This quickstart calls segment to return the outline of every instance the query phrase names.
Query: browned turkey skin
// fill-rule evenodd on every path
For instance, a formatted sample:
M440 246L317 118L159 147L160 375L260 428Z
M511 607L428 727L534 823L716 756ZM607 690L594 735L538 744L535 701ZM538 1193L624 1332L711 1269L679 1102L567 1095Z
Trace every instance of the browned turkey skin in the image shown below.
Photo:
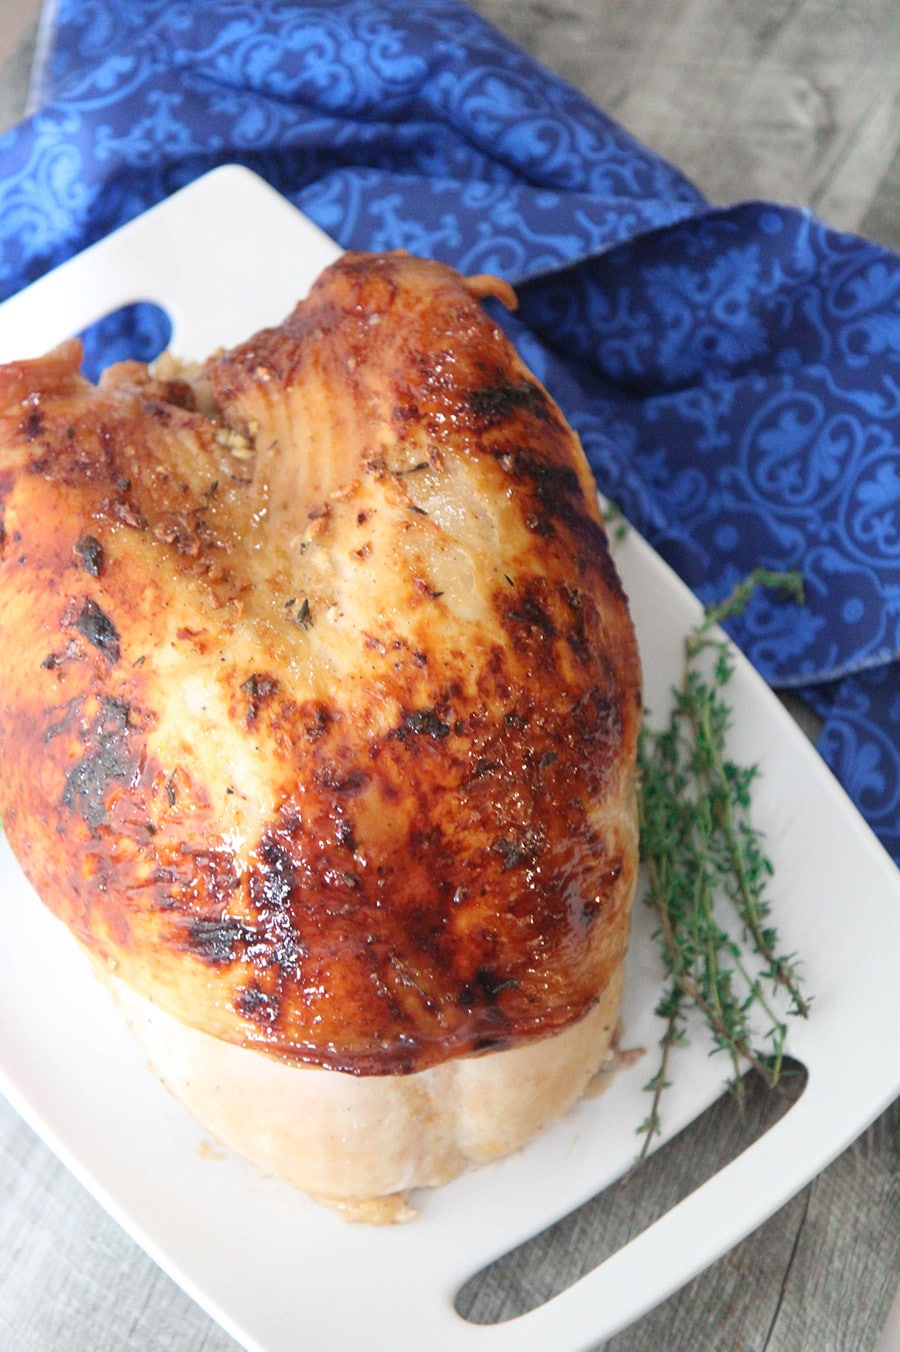
M103 967L193 1029L292 1061L370 1076L417 1072L463 1054L509 1047L568 1028L591 1008L623 958L636 870L634 759L640 707L640 667L627 605L610 558L591 475L575 435L480 303L489 292L510 303L505 286L402 255L345 254L284 323L176 378L129 363L110 370L96 388L79 376L79 344L0 369L0 808L11 845L38 893Z

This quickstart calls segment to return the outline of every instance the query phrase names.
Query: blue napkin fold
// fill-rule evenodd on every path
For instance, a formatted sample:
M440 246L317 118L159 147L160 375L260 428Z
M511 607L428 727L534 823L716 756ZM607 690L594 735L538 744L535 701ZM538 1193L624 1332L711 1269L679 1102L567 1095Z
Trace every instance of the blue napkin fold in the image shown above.
M730 632L770 683L799 690L825 720L819 749L897 862L900 852L900 260L884 248L830 229L807 213L766 202L715 209L675 170L456 0L418 0L414 14L390 0L193 0L60 0L51 16L34 115L0 139L0 297L6 296L219 163L239 162L257 171L347 248L412 250L469 271L495 271L516 285L521 304L508 329L581 435L600 487L704 600L717 599L755 566L802 570L807 588L803 606L759 592ZM146 306L87 334L87 367L94 371L122 355L154 357L166 340L164 320Z

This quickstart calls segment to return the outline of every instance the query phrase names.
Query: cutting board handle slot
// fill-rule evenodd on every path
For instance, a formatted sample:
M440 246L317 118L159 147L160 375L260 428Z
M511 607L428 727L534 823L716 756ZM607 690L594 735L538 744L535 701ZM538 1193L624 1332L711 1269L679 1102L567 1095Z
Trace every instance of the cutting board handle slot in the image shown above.
M469 1309L478 1308L478 1324L501 1323L532 1311L558 1295L608 1259L625 1244L610 1247L607 1236L630 1232L628 1242L635 1240L685 1198L770 1131L801 1099L809 1079L805 1066L798 1059L785 1058L782 1082L776 1090L769 1090L755 1072L749 1070L742 1080L742 1102L729 1091L633 1170L554 1225L520 1245L470 1278L458 1292L454 1306L467 1321ZM557 1235L571 1235L571 1223L577 1216L579 1243L576 1249L553 1243Z
M83 373L95 383L104 369L115 362L133 360L147 363L156 359L170 344L173 330L172 318L165 308L151 300L141 300L114 308L81 331L79 335L84 345Z

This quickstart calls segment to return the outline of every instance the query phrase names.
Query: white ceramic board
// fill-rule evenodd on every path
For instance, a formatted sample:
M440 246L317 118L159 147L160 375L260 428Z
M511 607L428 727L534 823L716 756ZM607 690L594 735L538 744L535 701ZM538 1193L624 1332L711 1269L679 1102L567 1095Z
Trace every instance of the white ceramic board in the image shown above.
M649 1100L641 1088L656 1065L652 1052L519 1155L426 1196L413 1225L384 1229L353 1227L209 1143L202 1131L155 1081L67 933L40 906L5 847L0 847L0 904L10 941L0 948L0 1088L78 1177L162 1267L248 1349L365 1348L369 1352L578 1352L609 1337L719 1257L799 1190L870 1123L900 1091L900 875L795 725L746 662L740 659L731 688L736 758L761 763L756 815L775 865L774 918L786 949L800 952L814 1012L808 1022L792 1021L788 1051L806 1065L809 1082L800 1100L767 1134L637 1238L560 1296L526 1315L498 1326L469 1325L453 1311L454 1294L473 1273L594 1195L631 1165ZM162 305L173 319L173 350L192 358L281 319L338 248L270 188L246 170L228 166L203 178L0 307L0 360L36 354L122 304L142 299ZM639 630L649 707L662 716L679 669L683 637L700 615L696 601L633 530L616 552ZM661 1028L654 1012L662 980L646 907L638 906L628 969L624 1045L654 1047ZM698 1033L679 1054L665 1108L666 1136L672 1136L721 1092L723 1065Z

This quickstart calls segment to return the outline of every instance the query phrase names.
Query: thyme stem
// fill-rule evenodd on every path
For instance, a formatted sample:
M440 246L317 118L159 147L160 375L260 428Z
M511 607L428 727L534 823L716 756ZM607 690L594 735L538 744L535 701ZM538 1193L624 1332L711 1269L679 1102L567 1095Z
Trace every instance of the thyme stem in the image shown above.
M666 1021L658 1070L646 1087L653 1095L650 1114L639 1129L644 1137L640 1159L661 1130L660 1103L668 1078L671 1048L684 1037L684 1010L693 1006L706 1021L715 1049L727 1053L732 1069L731 1088L741 1096L740 1067L748 1064L773 1088L782 1072L786 1028L767 996L762 981L769 980L789 995L789 1013L807 1017L810 1004L801 992L794 959L778 953L778 934L770 923L766 884L773 870L750 818L751 787L758 768L740 768L728 757L726 745L731 713L721 694L734 672L729 646L714 633L714 626L743 609L758 587L775 588L798 599L803 596L800 575L759 569L747 577L723 601L707 608L699 625L685 640L683 669L668 725L660 731L643 728L639 748L641 853L648 881L647 900L660 920L657 933L670 983L656 1011ZM756 1009L765 1015L768 1025L763 1048L757 1046L751 1018ZM725 901L740 921L738 938L721 919ZM750 948L761 968L759 975L752 974L742 944Z

